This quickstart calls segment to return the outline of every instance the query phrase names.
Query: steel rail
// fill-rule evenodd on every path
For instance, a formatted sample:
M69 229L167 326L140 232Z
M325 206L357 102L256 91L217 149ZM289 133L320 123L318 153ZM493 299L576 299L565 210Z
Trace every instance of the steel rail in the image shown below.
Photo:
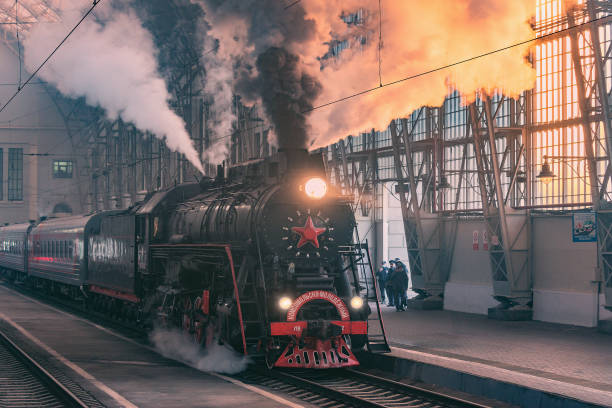
M7 336L6 334L0 331L0 347L5 349L17 360L24 366L31 375L42 383L48 392L50 394L58 399L62 406L84 408L89 406L85 403L51 374L41 365ZM36 392L41 391L33 388L29 390L34 398Z
M412 384L406 384L386 378L352 369L347 369L343 374L363 381L367 383L377 385L383 388L397 389L399 391L414 393L422 395L436 400L442 403L458 404L465 407L482 408L491 408L491 406L467 400L466 399L442 393L438 391L429 390Z
M255 382L266 384L266 379L272 379L278 381L277 385L272 387L296 396L301 399L308 401L318 397L351 407L370 407L374 408L393 407L416 407L431 408L445 407L491 408L491 406L409 384L405 384L385 378L351 369L325 370L312 370L288 371L275 369L266 371L262 369L257 368L249 370L257 375ZM278 382L295 387L291 390L278 386ZM337 405L326 403L325 406Z

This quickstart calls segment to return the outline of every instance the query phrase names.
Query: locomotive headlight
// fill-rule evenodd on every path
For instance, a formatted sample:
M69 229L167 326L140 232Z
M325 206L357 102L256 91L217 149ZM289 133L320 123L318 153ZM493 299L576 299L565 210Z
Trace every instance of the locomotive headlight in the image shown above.
M304 189L307 196L314 199L321 199L326 195L327 191L327 184L323 179L318 177L308 179L304 185Z
M278 303L279 307L283 310L286 310L290 308L292 303L292 300L288 297L285 296L280 298Z
M355 296L351 299L350 304L353 309L359 309L363 306L363 302L364 303L362 298L358 296Z

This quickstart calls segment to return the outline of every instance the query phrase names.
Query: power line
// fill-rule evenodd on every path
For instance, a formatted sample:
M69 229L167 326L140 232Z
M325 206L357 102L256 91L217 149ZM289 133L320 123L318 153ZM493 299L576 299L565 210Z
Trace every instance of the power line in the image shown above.
M379 86L382 87L383 86L382 81L381 69L382 59L382 13L381 0L378 1L379 9L379 33L378 54L378 66L379 82Z
M206 55L212 52L217 50L220 46L220 42L218 42L216 46L211 49L206 51L202 53L202 56Z
M297 0L292 3L284 7L284 10L286 10L290 8L299 3L300 3L301 0Z
M5 123L10 123L23 118L31 116L37 113L51 109L55 105L51 104L49 104L43 107L18 116L13 117L10 119L4 120L0 120L0 124Z
M26 24L34 24L39 23L36 21L22 21L18 22L0 22L0 25L9 25Z
M19 72L18 87L18 91L21 87L22 77L22 64L21 49L19 33L18 16L18 0L15 0L15 13L16 35L18 52Z
M611 15L608 15L579 24L548 34L526 40L478 55L449 64L403 78L371 88L363 90L358 92L329 102L301 111L302 114L316 110L341 102L366 94L385 87L394 85L413 79L446 69L503 51L539 40L554 36L558 36L561 33L599 21L599 20L610 19Z
M0 109L0 113L8 106L21 91L37 74L40 70L51 58L57 51L67 40L70 36L102 0L93 0L93 4L78 22L55 48L22 85L18 89L4 105Z

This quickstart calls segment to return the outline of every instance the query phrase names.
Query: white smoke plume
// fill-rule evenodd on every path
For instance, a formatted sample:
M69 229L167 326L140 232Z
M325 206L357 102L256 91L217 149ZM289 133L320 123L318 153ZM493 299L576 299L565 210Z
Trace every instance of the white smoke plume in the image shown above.
M206 74L205 92L211 99L211 114L210 135L211 145L203 154L203 159L215 164L221 163L228 155L233 129L233 124L236 119L236 115L233 110L234 91L236 79L235 71L249 65L245 58L250 47L247 43L247 27L240 21L229 21L217 20L215 24L214 36L209 35L210 27L207 21L202 21L201 28L204 33L202 60ZM198 4L197 0L191 0Z
M232 110L233 94L232 84L233 78L231 63L222 59L216 59L210 58L203 61L206 71L206 82L204 90L206 93L212 96L212 101L210 133L211 144L203 153L203 159L208 162L215 164L219 164L227 157L231 140L232 124L235 119L235 115Z
M378 8L378 2L367 0L311 0L295 3L289 0L192 0L202 6L209 27L208 35L219 40L219 51L231 57L233 72L233 87L236 93L253 102L262 101L269 117L276 127L279 144L291 144L292 134L281 134L279 123L270 117L278 113L278 106L268 106L264 93L277 92L280 98L266 98L270 101L293 99L287 106L304 126L295 133L300 141L304 132L309 136L305 147L315 148L327 145L349 135L374 128L385 129L392 118L405 117L421 105L438 106L453 89L459 91L467 102L473 100L476 92L483 91L491 94L499 90L512 97L534 85L535 72L526 59L530 49L527 44L381 89L308 113L305 122L300 114L307 105L320 105L379 85L379 20L382 27L382 83L388 83L533 38L533 33L528 23L535 12L535 0L455 0L382 1L382 14ZM262 71L261 58L271 47L282 48L298 58L299 66L287 70L282 56ZM346 41L348 48L334 56L330 56L330 46ZM269 74L281 81L271 86ZM346 18L357 12L361 14L355 19ZM321 92L308 92L317 89L320 84Z
M211 345L204 349L198 346L187 338L185 334L178 330L174 330L157 328L151 334L151 340L155 347L163 356L180 361L199 370L227 374L235 374L246 369L251 360L247 356L242 356L230 349L213 341Z
M140 130L151 132L164 141L171 150L181 152L199 171L203 172L201 161L185 128L185 122L167 105L170 98L164 79L160 76L156 59L156 51L151 34L144 28L135 13L126 8L115 9L110 1L102 1L93 12L77 29L38 74L42 79L52 84L62 93L71 97L84 97L89 105L102 107L110 119L121 117L124 121L131 122ZM33 71L40 63L57 45L82 16L85 10L91 6L91 0L75 0L68 2L60 2L60 22L47 22L33 26L24 41L24 61L28 70Z

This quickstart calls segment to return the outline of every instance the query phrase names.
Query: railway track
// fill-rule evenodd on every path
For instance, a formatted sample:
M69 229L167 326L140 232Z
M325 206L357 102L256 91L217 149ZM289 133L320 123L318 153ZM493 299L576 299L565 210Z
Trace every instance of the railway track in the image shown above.
M234 377L249 384L264 386L291 396L318 407L336 408L351 407L388 407L399 408L403 407L424 408L456 408L461 407L488 408L493 407L453 396L398 382L358 371L347 369L323 370L286 370L278 369L270 370L256 366ZM110 326L135 339L144 333L140 330L137 330L127 324L80 307L72 301L58 299L14 285L8 284L8 286L28 296L32 296L65 310L78 314L91 320L96 320L106 326ZM3 367L0 363L0 384L3 380ZM146 343L146 335L139 339ZM64 405L43 405L39 406L66 406ZM31 404L14 406L36 406ZM2 394L2 386L0 385L0 397ZM4 406L0 398L0 406Z
M240 375L241 380L266 386L283 392L311 404L322 407L335 408L347 407L384 408L392 407L397 408L407 407L418 408L491 408L491 406L463 399L457 397L394 381L381 377L349 369L331 370L276 370L266 371L258 369L252 369Z
M121 319L113 318L100 312L83 306L82 302L63 297L53 296L43 292L21 284L17 284L9 280L5 279L0 275L0 285L26 296L75 315L88 320L119 331L124 335L133 339L143 341L147 338L148 334L142 327L135 327L133 322L127 322Z
M85 403L24 351L4 334L0 331L0 407L89 407Z

